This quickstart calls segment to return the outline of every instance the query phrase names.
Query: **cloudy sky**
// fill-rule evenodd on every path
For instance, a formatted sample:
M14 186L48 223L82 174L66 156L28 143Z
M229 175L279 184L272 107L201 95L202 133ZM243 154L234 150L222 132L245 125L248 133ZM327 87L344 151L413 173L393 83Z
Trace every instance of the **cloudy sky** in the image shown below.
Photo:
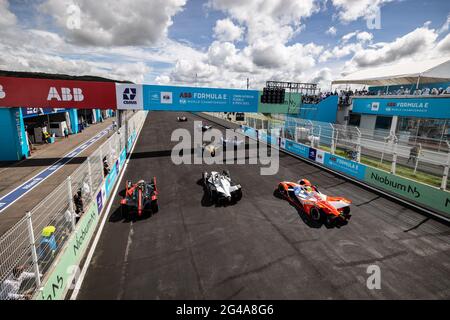
M417 60L433 57L450 56L450 0L216 0L0 0L0 69L20 71L37 71L78 75L96 75L142 83L150 83L244 88L249 77L251 88L261 88L266 80L317 82L326 90L332 79L355 70L393 63L404 60Z

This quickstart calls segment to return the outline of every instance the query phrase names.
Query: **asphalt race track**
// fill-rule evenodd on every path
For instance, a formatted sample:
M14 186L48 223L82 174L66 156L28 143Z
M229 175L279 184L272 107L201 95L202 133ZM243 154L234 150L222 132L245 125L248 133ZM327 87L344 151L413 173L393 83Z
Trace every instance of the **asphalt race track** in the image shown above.
M146 219L134 221L123 220L119 205L120 196L116 195L107 221L77 299L371 299L450 299L450 227L334 175L286 154L280 153L280 170L275 176L260 176L259 165L175 165L170 161L171 149L177 143L169 141L172 131L179 127L194 131L193 120L201 119L187 112L188 122L177 122L176 117L184 113L166 112L151 112L147 118L119 189L123 189L126 180L136 181L157 176L159 192L159 213ZM288 203L275 197L273 191L280 180L295 181L303 177L308 178L326 194L346 197L353 200L351 221L346 225L338 228L315 225ZM227 167L243 188L243 198L236 205L223 207L205 207L201 205L204 189L197 183L203 171ZM381 289L367 289L368 265L378 265L381 271Z

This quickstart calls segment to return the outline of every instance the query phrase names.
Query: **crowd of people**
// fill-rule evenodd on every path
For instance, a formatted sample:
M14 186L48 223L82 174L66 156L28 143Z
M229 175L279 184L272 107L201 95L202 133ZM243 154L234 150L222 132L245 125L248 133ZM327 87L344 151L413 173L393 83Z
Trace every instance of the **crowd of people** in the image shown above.
M350 96L358 96L369 95L372 93L364 88L361 90L343 90L337 91L339 90L324 92L320 92L317 94L312 94L314 95L308 94L302 95L302 103L307 104L316 104L327 98L327 97L335 95L339 97L339 104L350 104Z
M404 88L402 85L399 89L387 92L380 90L379 90L373 94L376 95L439 95L450 94L450 86L445 89L441 87L439 88L430 88L424 87L426 88L412 90L408 88Z
M308 94L302 95L302 103L305 104L316 104L328 97L332 95L338 95L337 91L333 92L320 92L317 94Z
M374 96L397 95L407 95L424 96L429 95L433 96L440 95L450 94L450 86L445 89L441 87L442 88L425 88L412 90L408 88L402 86L398 89L389 91L385 90L380 90L376 91L372 90L368 90L364 87L363 89L359 90L355 89L343 90L331 92L320 92L317 94L308 94L302 95L302 103L307 104L316 104L320 102L331 95L337 95L339 98L339 105L351 105L351 97L360 96Z
M401 86L399 88L391 91L387 90L376 90L378 91L370 90L366 90L365 88L362 90L341 90L339 96L343 98L344 101L349 101L349 97L354 96L374 96L397 95L413 95L417 96L438 95L443 95L450 94L450 86L445 89L441 87L439 88L430 88L424 87L426 88L412 90L412 89Z

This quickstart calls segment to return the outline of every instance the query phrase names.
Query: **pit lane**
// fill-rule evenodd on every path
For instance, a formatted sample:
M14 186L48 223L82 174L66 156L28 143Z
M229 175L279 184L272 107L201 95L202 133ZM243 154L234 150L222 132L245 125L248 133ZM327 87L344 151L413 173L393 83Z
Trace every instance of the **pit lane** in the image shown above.
M169 141L172 131L177 128L194 129L192 121L202 119L191 114L164 112L153 112L148 115L121 183L125 186L125 180L149 179L155 175L158 179L160 211L148 219L131 222L123 220L120 214L119 195L115 196L109 216L77 299L365 299L369 298L432 299L450 298L450 227L434 220L339 177L286 154L280 153L280 170L275 176L260 176L260 165L174 165L170 158L172 147L177 143ZM322 225L315 225L288 203L275 197L273 191L280 180L297 180L302 177L308 178L326 194L346 197L353 200L352 217L348 225L338 228L328 228ZM233 177L241 183L244 197L235 206L217 207L202 207L203 188L197 183L203 171L229 169ZM381 289L369 290L366 285L368 265L377 264L381 271ZM188 116L188 122L176 122L176 116Z

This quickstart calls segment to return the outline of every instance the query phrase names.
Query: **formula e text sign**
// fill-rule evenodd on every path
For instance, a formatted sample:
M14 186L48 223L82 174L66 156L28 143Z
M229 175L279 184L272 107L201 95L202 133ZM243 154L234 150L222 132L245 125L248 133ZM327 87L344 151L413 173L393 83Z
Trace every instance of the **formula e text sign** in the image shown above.
M143 106L144 110L193 111L220 112L257 112L258 106L258 91L254 90L221 89L211 88L187 87L143 85Z
M360 98L353 98L353 106L352 113L373 114L391 116L397 116L418 117L427 118L450 119L450 109L448 108L449 98L431 97L405 98L372 98L368 97Z

